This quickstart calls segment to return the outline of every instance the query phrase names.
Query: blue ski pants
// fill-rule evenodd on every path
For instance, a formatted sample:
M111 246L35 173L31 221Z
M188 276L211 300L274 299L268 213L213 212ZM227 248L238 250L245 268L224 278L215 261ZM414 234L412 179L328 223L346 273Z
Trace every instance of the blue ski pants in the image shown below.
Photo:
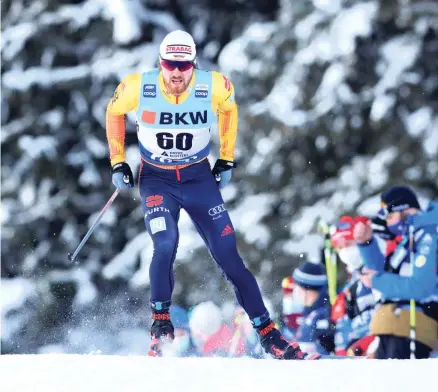
M258 285L253 275L245 266L237 250L236 238L233 226L207 159L181 169L162 169L142 161L139 177L139 185L146 226L148 232L153 240L154 250L149 272L150 276L150 287L151 303L159 302L170 303L174 284L173 265L177 250L179 237L178 230L178 220L181 208L187 212L204 241L216 263L233 286L239 303L245 310L251 319L255 319L267 314Z

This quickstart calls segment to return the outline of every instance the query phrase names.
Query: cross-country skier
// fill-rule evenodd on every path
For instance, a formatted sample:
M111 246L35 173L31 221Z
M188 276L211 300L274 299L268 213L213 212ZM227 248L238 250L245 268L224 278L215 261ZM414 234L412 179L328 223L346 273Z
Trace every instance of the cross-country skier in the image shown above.
M154 243L154 252L150 268L150 287L152 319L150 355L156 356L161 355L160 345L164 339L174 339L174 330L169 313L174 283L173 265L178 245L178 219L181 207L189 214L219 267L234 287L238 302L245 309L258 333L264 350L279 359L299 359L304 356L297 345L288 343L276 328L265 307L255 278L245 266L237 250L235 231L219 189L224 187L230 180L234 164L234 152L237 133L238 113L233 84L220 73L201 70L196 67L196 46L190 34L182 31L173 31L166 36L160 45L158 68L147 72L130 74L121 81L107 107L106 124L112 170L112 180L115 186L121 189L134 187L134 180L130 167L125 161L125 114L134 110L137 121L137 133L141 157L139 180L140 193L145 216L145 225ZM220 157L211 170L208 158L210 143L210 127L217 119L220 142Z
M416 335L415 354L416 358L427 358L436 346L438 327L438 273L437 268L438 204L432 201L426 211L422 211L416 195L408 186L393 186L381 195L382 208L381 213L386 219L388 229L394 234L402 238L392 253L386 256L381 250L369 224L361 223L356 224L354 230L354 238L358 242L361 255L367 268L360 277L363 283L381 293L382 305L375 311L371 325L371 333L379 337L379 344L375 355L376 359L410 359L410 299L416 300ZM410 227L414 228L413 243L410 244Z

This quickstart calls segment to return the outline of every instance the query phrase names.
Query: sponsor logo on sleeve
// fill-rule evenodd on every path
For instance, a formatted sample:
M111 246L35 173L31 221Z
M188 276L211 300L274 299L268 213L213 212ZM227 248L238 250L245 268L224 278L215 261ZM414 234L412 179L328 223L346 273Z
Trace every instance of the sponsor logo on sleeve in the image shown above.
M419 268L423 267L426 263L427 260L425 256L423 255L421 255L417 257L415 261L415 265L418 269Z
M422 244L421 246L420 244L419 250L418 250L421 255L426 255L426 256L430 254L431 249L429 245Z
M121 82L116 89L114 93L113 97L111 101L111 104L114 104L119 98L120 94L124 92L126 85L122 82Z
M421 241L425 244L431 244L433 240L432 241L432 236L428 233L427 232Z
M156 91L156 85L154 84L144 84L143 87L143 97L150 98L155 98L157 94Z

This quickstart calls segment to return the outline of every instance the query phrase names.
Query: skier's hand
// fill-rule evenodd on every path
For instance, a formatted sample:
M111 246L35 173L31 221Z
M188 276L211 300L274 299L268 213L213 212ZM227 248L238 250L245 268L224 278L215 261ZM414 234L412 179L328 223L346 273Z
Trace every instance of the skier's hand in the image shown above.
M354 239L357 243L362 244L363 244L371 240L373 235L373 231L371 226L369 222L365 223L363 222L359 222L354 225L353 234Z
M215 164L213 168L212 172L215 177L216 183L218 184L219 188L223 188L226 184L227 185L231 178L232 174L232 169L236 166L234 162L220 159L218 159Z
M123 189L130 188L134 187L134 180L132 172L129 165L125 162L115 164L112 168L112 181L115 186L119 189Z

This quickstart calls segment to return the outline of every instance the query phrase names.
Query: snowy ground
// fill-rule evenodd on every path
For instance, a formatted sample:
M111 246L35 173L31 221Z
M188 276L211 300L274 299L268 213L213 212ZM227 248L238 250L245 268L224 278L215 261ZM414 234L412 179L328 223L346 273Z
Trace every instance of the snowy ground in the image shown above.
M59 392L100 392L125 392L162 390L169 391L206 391L210 392L251 391L262 391L309 392L316 391L353 392L405 391L410 392L418 388L418 379L424 385L430 388L436 383L436 370L438 366L438 359L407 361L348 360L338 361L331 360L302 362L246 359L200 358L167 358L163 359L133 356L99 356L59 355L48 355L0 356L0 391L5 392L26 392L30 391Z

